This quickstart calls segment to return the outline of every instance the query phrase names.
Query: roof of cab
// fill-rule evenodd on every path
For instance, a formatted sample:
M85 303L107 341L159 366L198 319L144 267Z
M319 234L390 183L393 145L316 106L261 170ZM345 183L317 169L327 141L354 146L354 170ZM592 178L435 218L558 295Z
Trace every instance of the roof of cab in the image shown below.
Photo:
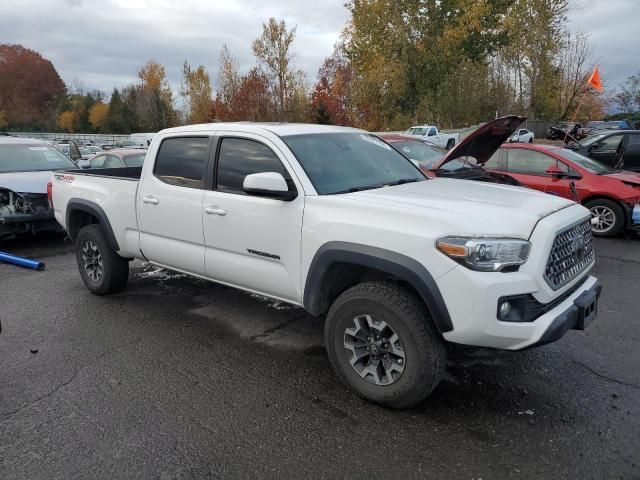
M213 123L189 125L162 130L159 134L197 132L226 131L241 131L251 133L270 132L279 136L322 133L343 132L365 132L357 128L327 125L295 123L259 122L221 122L219 123Z

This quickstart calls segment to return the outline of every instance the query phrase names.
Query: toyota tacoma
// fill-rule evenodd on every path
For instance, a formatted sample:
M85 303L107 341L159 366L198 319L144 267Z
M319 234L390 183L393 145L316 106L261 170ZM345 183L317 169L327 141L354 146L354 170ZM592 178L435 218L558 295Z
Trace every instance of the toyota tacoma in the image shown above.
M338 377L366 399L393 408L408 408L425 398L437 386L446 366L446 342L519 351L557 340L571 329L582 330L595 318L601 285L590 273L595 261L588 209L569 200L518 187L446 178L428 179L411 160L379 138L359 129L332 126L291 124L221 123L180 127L161 131L152 140L142 167L52 173L51 197L56 219L76 242L76 257L81 277L89 290L101 296L125 289L130 260L136 259L301 306L313 315L325 317L325 341L328 357Z

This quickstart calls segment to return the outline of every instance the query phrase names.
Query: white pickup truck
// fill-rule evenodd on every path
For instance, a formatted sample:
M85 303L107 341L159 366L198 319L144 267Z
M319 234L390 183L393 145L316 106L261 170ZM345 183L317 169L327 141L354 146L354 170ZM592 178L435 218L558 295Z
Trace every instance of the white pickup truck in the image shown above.
M122 290L127 282L129 261L134 258L301 306L315 316L325 316L325 348L338 377L367 399L394 408L410 407L427 396L440 381L446 362L445 342L513 350L521 350L557 340L570 329L583 330L595 317L600 285L589 273L595 261L588 210L570 201L523 188L454 179L427 179L410 160L380 139L362 130L320 125L223 123L186 126L162 131L154 137L142 168L53 172L50 193L56 219L76 242L76 256L80 274L88 289L100 296ZM513 131L507 119L502 127L506 139ZM463 154L473 155L473 144Z
M438 127L430 125L423 125L421 126L414 126L409 128L405 133L409 135L417 136L429 141L443 148L450 149L460 141L460 133L445 134L438 130Z

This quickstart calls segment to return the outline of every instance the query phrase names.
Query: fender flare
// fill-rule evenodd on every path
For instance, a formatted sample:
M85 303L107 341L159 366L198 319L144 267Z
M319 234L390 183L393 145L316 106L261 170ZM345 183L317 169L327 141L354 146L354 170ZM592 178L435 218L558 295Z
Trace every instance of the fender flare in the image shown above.
M67 204L65 220L67 222L65 227L70 237L75 241L69 222L73 211L81 211L89 214L97 218L100 225L103 229L110 245L115 251L119 251L120 249L109 220L105 212L98 204L79 198L71 198Z
M442 333L452 331L453 325L447 307L434 278L424 266L410 257L385 249L346 242L328 242L317 251L311 263L305 284L303 299L304 308L315 316L325 313L329 309L323 294L323 283L326 274L331 266L336 263L343 263L372 268L394 276L412 285L419 294L429 310L435 325Z

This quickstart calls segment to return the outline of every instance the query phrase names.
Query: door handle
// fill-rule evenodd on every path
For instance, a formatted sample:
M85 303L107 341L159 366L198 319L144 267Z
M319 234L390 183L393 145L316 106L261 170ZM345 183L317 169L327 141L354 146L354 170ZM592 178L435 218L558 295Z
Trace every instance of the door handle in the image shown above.
M226 215L226 211L218 206L212 205L213 206L209 206L204 209L205 213L209 214L213 214L221 216L225 216Z
M146 196L142 198L144 203L152 204L156 205L159 204L159 200L156 198L152 196Z

